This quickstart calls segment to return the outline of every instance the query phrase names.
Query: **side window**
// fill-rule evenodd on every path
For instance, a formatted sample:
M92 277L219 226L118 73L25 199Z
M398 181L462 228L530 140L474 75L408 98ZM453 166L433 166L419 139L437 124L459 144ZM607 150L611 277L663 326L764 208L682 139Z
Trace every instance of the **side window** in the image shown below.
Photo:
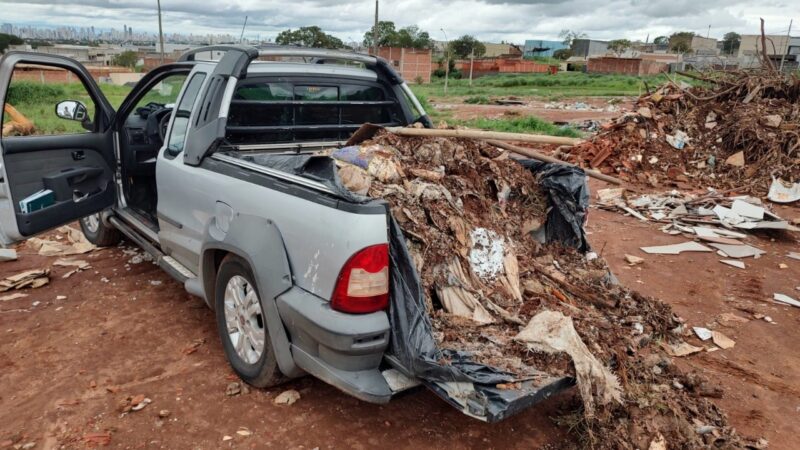
M166 106L171 106L175 104L181 89L187 78L186 75L181 74L179 75L170 75L151 88L136 104L135 111L139 111L142 108L160 108Z
M180 103L174 113L172 129L169 139L169 143L166 151L168 155L174 157L182 151L185 143L186 133L188 129L190 120L191 112L206 77L206 73L198 73L193 75L185 89L185 93L181 99Z
M53 135L61 135L85 133L96 130L97 108L94 100L78 75L73 71L52 66L18 64L14 69L6 97L3 102L2 117L2 136Z

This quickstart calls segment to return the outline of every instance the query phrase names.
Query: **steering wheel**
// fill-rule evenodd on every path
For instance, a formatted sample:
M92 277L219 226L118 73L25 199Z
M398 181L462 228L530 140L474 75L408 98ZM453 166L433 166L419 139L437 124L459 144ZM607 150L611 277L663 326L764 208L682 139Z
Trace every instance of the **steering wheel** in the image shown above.
M163 112L163 116L159 119L158 128L158 134L161 140L162 145L165 141L166 135L169 123L171 117L172 109L164 109Z

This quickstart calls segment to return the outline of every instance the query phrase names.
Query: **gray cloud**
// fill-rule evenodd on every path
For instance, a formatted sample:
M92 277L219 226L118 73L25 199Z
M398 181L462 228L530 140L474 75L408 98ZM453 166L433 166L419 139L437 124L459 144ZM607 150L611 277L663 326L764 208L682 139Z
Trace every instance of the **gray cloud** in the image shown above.
M445 0L434 2L427 0L406 0L399 2L381 2L381 19L394 21L398 26L417 24L437 39L443 39L442 27L450 38L465 34L473 34L484 40L519 42L529 39L553 39L563 28L586 32L592 38L604 39L619 38L642 39L684 30L706 34L711 24L711 35L719 37L729 31L752 34L758 32L758 17L767 19L768 32L785 32L791 17L800 18L800 3L777 0L754 2L747 0L613 0L600 2L589 0ZM374 1L299 0L291 3L253 0L217 0L213 3L193 0L162 0L165 29L168 33L238 33L245 15L249 16L247 36L273 36L284 29L315 24L345 40L360 40L371 25ZM0 3L3 14L0 22L32 23L55 26L64 25L121 28L125 23L139 30L152 31L156 29L155 1L126 0L16 0Z

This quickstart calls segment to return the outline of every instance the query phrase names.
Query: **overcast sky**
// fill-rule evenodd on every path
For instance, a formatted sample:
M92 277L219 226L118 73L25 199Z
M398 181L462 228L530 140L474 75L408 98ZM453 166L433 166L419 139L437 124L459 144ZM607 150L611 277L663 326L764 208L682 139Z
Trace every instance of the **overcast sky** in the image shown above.
M443 40L442 27L450 38L470 33L485 41L522 43L526 39L555 39L563 28L581 31L596 39L627 38L633 40L687 30L706 36L710 24L712 37L720 37L729 30L751 35L758 32L759 16L766 20L767 33L786 34L790 19L796 19L793 35L800 36L800 0L582 0L521 0L513 1L491 0L468 1L462 0L396 0L381 2L381 20L392 20L400 27L415 24L428 31L434 39ZM347 42L361 39L373 22L374 0L314 0L276 1L250 0L162 0L165 32L196 33L230 33L238 36L245 16L249 16L246 37L273 38L281 30L310 25L317 25ZM12 22L18 24L88 26L122 29L124 23L139 31L157 31L156 0L25 0L0 2L0 22Z

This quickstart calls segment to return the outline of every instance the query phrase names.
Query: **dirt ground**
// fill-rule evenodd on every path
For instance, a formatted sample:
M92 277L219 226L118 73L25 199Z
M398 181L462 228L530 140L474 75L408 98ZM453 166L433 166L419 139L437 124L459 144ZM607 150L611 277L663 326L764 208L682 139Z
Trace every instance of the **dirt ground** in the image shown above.
M630 98L614 98L614 106L618 109L608 110L612 105L607 97L584 97L551 102L534 99L526 99L522 105L506 105L492 104L484 105L455 102L451 99L431 100L438 111L451 111L454 119L465 120L480 118L494 119L511 116L534 116L541 119L557 123L576 123L588 120L603 121L618 117L622 111L631 109L634 101ZM583 103L590 108L584 110L574 109L575 103ZM553 104L564 108L553 108Z
M405 448L432 447L469 448L538 448L565 443L567 433L553 424L551 417L571 402L568 392L500 424L488 425L466 418L422 388L400 396L384 407L358 401L308 376L271 390L255 390L233 397L226 396L226 386L236 379L223 357L211 311L151 263L132 264L121 246L84 255L94 268L62 280L64 268L54 267L49 286L27 291L28 297L0 303L0 447L35 442L37 448L85 448L84 437L94 432L111 432L111 448L262 448L274 446L289 448L365 448L386 445ZM656 227L610 212L592 210L588 227L593 247L604 256L624 284L669 302L690 325L711 325L736 341L734 349L694 355L677 361L685 369L696 369L723 387L725 394L718 401L741 434L767 437L773 449L793 449L797 421L800 416L800 336L800 310L769 302L773 291L798 296L800 262L782 256L798 247L797 239L752 237L747 240L769 252L758 260L748 260L746 271L719 264L717 255L695 253L676 256L643 255L637 247L680 242L680 238L663 234ZM51 265L55 258L40 257L22 245L19 260L0 264L0 276ZM153 401L144 410L121 415L118 403L141 393ZM276 406L271 400L288 387L297 389L303 397L292 406ZM716 316L727 311L752 320L729 327L713 326ZM626 253L646 257L644 265L629 268L622 259ZM796 208L777 209L785 217L800 216ZM769 315L775 323L754 319L753 312ZM242 428L253 433L247 437L236 433ZM168 418L158 418L160 410L169 410Z
M236 396L226 396L226 387L236 379L225 361L211 311L150 262L135 263L122 246L80 255L94 267L63 280L67 268L53 267L49 285L24 291L26 298L0 301L0 449L33 443L33 448L87 448L92 434L109 432L111 448L369 448L388 445L398 448L557 448L570 441L566 431L554 425L552 417L572 404L574 392L567 392L499 424L487 425L463 416L421 387L402 395L383 407L360 402L309 376L274 389L250 391ZM614 213L592 209L587 229L594 249L606 259L623 284L670 303L690 326L707 326L721 331L737 342L734 348L677 359L682 368L699 371L724 389L723 398L713 400L726 410L734 427L743 435L768 438L771 449L796 449L797 422L800 417L800 343L800 309L771 303L774 291L800 298L800 262L783 256L799 248L797 237L784 235L749 237L748 242L769 252L758 260L748 259L746 271L723 265L714 253L692 253L675 256L644 255L638 247L681 242L681 238L664 234L654 226ZM56 258L39 256L22 244L17 261L0 263L0 276L5 277L27 269L51 266ZM142 410L121 415L119 405L128 397L142 394L153 401ZM302 398L291 406L275 405L272 399L289 387L300 391ZM732 313L751 320L726 326L713 323L721 313ZM623 258L626 253L644 257L645 264L629 268ZM775 212L787 218L800 217L800 209L784 207ZM774 323L754 318L754 312L770 316ZM161 410L168 410L167 418L158 418ZM696 338L688 339L693 345L702 345Z

